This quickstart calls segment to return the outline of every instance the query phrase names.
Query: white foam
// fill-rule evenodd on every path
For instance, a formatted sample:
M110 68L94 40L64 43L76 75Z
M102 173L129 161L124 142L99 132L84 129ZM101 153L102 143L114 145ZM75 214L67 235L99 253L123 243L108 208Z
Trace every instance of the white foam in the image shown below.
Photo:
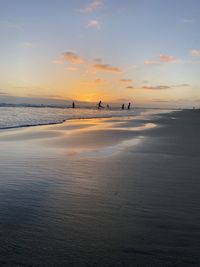
M140 114L143 110L122 111L118 110L106 110L88 109L84 108L80 109L78 108L74 110L69 108L64 109L59 108L55 108L23 107L0 107L0 129L4 129L24 127L33 126L53 124L58 124L71 119L76 119L99 118L107 118L117 116L134 116Z

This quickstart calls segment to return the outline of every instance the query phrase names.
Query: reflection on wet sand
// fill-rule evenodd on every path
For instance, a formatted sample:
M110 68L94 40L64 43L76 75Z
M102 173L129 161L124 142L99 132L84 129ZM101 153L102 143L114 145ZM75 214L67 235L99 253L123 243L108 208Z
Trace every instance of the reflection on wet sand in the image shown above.
M0 141L26 141L28 146L36 139L38 139L38 145L54 149L58 149L58 148L68 155L91 156L109 156L120 152L126 147L132 146L136 144L140 141L144 131L152 128L156 126L155 124L150 122L147 120L135 120L131 117L118 118L104 118L103 119L97 118L93 119L71 120L59 125L43 126L12 130L6 132L2 132L0 136Z

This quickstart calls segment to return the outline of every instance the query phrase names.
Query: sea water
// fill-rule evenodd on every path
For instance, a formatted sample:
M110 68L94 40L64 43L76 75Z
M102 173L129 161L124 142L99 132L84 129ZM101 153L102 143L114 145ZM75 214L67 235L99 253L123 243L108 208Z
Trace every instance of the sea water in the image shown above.
M64 122L65 120L74 119L94 118L98 118L126 116L135 116L141 114L145 112L149 112L150 110L140 108L128 110L123 111L118 108L106 110L106 109L99 110L95 108L78 108L74 109L70 108L42 107L0 107L0 129L5 129L22 127L42 125L55 124Z

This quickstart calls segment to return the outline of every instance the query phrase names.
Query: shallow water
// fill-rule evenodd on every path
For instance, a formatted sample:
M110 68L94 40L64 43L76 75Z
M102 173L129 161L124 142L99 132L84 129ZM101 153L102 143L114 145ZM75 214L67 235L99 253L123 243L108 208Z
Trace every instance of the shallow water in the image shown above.
M0 129L6 129L22 127L43 125L56 124L61 123L67 120L74 119L100 118L121 117L132 116L136 116L144 114L153 114L157 113L168 112L164 110L150 109L134 108L130 110L125 110L123 111L118 108L106 110L107 109L100 110L93 108L78 108L74 109L70 108L58 108L42 107L44 108L38 107L0 107Z
M102 110L83 108L78 108L74 109L68 108L56 108L42 107L44 108L38 107L0 107L0 129L4 129L22 127L31 126L44 125L61 123L66 120L72 119L104 117L121 116L125 116L130 115L132 116L137 115L144 111L143 109L139 109L128 111L120 111L119 109L111 110Z

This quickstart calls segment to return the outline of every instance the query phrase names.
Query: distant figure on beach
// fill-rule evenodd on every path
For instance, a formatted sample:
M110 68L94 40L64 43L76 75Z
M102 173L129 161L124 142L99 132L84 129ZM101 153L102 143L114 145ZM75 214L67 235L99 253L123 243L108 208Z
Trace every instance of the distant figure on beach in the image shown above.
M130 107L131 103L129 102L127 109L130 110Z
M98 109L104 108L102 105L102 101L100 100L98 104Z
M75 102L72 102L72 107L74 110L75 106Z
M107 105L107 109L110 109L110 107L108 103Z
M122 110L124 110L124 104L122 104Z

